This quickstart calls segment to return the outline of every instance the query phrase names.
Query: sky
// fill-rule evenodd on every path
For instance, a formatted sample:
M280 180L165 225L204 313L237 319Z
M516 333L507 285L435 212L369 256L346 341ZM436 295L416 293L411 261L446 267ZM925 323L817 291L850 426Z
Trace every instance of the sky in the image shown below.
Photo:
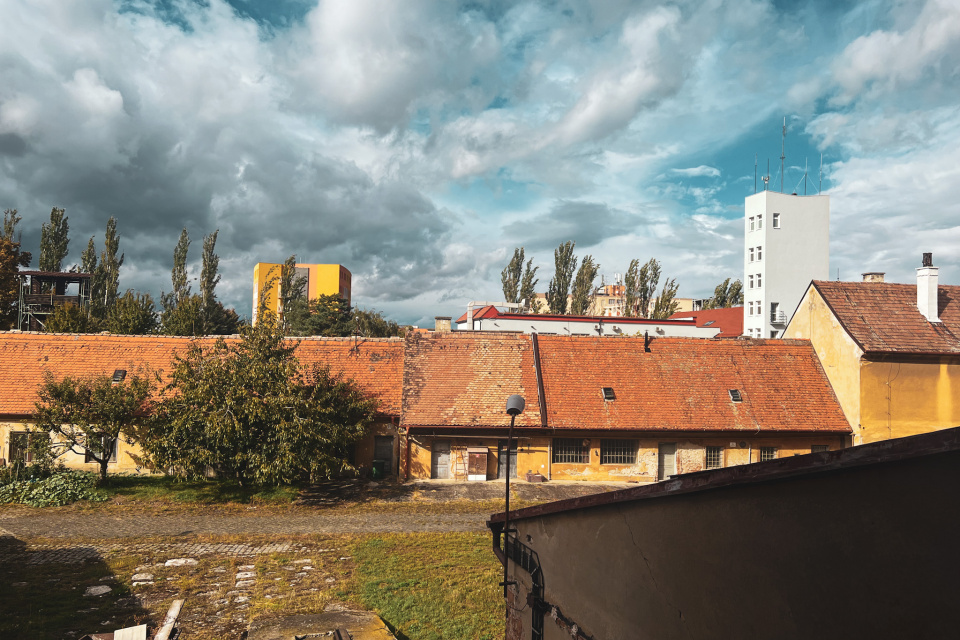
M432 327L434 315L459 316L470 300L502 300L500 272L520 245L539 267L539 290L545 291L553 270L553 249L572 239L578 256L593 255L607 283L632 260L657 258L683 297L707 297L725 277L742 278L743 203L770 162L771 189L831 195L831 277L857 281L863 271L886 271L888 281L912 282L923 252L933 252L943 284L960 282L960 2L703 0L676 3L602 1L304 0L0 0L0 209L18 209L25 249L38 251L41 226L54 206L65 208L72 232L68 265L77 263L91 235L101 249L107 218L116 217L124 256L120 290L169 291L173 251L182 228L190 232L190 275L199 275L202 237L219 229L220 299L249 318L256 262L342 263L353 273L353 302L401 322ZM781 142L786 150L785 171L780 175Z

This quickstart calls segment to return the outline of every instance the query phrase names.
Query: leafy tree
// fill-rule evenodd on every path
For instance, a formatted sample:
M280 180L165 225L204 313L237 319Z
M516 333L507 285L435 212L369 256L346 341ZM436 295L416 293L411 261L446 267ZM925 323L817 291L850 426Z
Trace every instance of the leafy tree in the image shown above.
M21 250L21 237L16 227L21 219L16 210L4 210L3 229L0 238L0 330L7 330L13 328L17 321L17 306L19 298L19 267L29 267L33 254Z
M572 253L576 242L568 241L560 245L555 251L555 274L549 284L547 294L547 303L550 313L562 315L567 313L567 301L572 279L577 266L577 257Z
M517 302L523 302L535 313L539 312L539 302L536 298L535 288L538 281L535 275L539 267L532 267L533 260L531 257L526 263L521 281Z
M205 328L202 299L199 295L190 294L172 307L167 307L162 311L160 321L160 332L165 335L186 336L200 336L205 335Z
M401 336L405 333L402 328L397 322L385 318L381 312L374 310L369 310L354 308L353 313L353 322L356 327L364 337L386 337Z
M675 279L667 279L660 294L656 297L650 318L655 319L667 319L677 311L678 303L675 298L678 288Z
M519 294L522 277L524 258L524 247L515 248L513 256L508 264L501 273L501 279L504 298L505 302L516 303L520 301Z
M57 436L52 446L80 454L87 453L99 466L101 484L107 480L107 466L121 434L131 435L135 424L147 411L151 386L148 378L132 375L122 382L113 382L110 376L79 378L67 376L58 381L49 372L38 391L39 400L36 404L35 423L37 429Z
M187 230L183 228L173 254L173 267L171 273L172 292L161 294L161 303L165 312L172 310L184 301L190 296L191 289L189 285L186 265L190 242Z
M141 335L154 333L159 325L154 300L150 294L127 290L108 311L106 321L106 327L109 333L127 335Z
M280 277L280 312L282 317L288 312L294 310L295 306L300 305L300 312L307 300L306 293L307 277L303 275L298 275L296 265L296 255L291 255L282 266Z
M52 333L93 333L99 331L100 324L96 318L91 317L88 311L75 304L66 304L55 307L53 312L47 318L44 331Z
M50 215L50 222L42 224L41 233L41 241L38 267L39 271L58 272L62 270L62 263L68 254L69 236L69 229L68 218L64 215L65 209L54 207Z
M587 255L582 259L580 268L573 284L571 307L571 314L576 315L586 315L589 311L595 293L594 284L600 265L594 261L592 255Z
M629 267L625 275L624 285L625 291L625 315L629 317L647 317L658 287L661 273L660 263L655 259L651 259L641 267L638 260L634 259L630 263Z
M738 279L732 282L730 278L727 278L715 288L713 297L706 301L704 305L705 309L720 308L727 308L737 306L743 304L743 299L742 282Z
M275 319L269 313L259 319L256 327L244 327L240 341L229 344L221 338L207 351L196 343L174 361L170 384L164 390L150 426L142 432L141 443L150 460L159 468L172 468L177 475L200 478L209 466L219 474L245 484L280 484L332 475L348 468L347 447L358 439L373 420L375 401L365 398L353 383L332 375L328 369L320 368L304 371L295 356L296 345L285 341Z
M350 306L345 299L337 295L322 295L315 299L308 302L300 301L290 305L290 311L285 314L286 335L301 336L313 336L342 337L352 335L356 327L354 317Z
M86 248L81 255L81 273L91 274L92 275L96 273L97 265L97 258L96 249L94 241L94 237L91 237Z
M92 237L82 255L82 268L84 272L92 274L90 314L97 319L105 319L109 310L113 306L118 296L119 278L119 270L124 260L124 254L118 254L120 238L116 231L116 219L112 217L107 221L104 244L104 248L97 261L94 242Z

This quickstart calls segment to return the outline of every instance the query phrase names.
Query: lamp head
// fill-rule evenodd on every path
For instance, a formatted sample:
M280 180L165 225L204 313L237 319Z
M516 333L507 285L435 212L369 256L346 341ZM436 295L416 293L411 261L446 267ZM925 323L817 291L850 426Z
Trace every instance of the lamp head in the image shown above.
M522 396L514 394L508 397L506 404L506 412L508 415L515 416L523 412L525 407L525 401Z

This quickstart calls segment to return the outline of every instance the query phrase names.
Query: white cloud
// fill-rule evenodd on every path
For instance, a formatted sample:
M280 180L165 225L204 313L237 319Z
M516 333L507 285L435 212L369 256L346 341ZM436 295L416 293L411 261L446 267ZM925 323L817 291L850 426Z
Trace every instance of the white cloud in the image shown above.
M704 165L700 165L696 167L677 169L671 169L671 173L685 177L720 177L720 170L714 167Z

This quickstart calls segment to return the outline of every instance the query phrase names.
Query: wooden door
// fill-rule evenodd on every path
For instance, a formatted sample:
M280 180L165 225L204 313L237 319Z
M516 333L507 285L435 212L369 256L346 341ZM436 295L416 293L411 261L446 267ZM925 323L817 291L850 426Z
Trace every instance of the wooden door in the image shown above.
M438 441L434 440L432 448L431 479L449 479L450 475L450 441Z

